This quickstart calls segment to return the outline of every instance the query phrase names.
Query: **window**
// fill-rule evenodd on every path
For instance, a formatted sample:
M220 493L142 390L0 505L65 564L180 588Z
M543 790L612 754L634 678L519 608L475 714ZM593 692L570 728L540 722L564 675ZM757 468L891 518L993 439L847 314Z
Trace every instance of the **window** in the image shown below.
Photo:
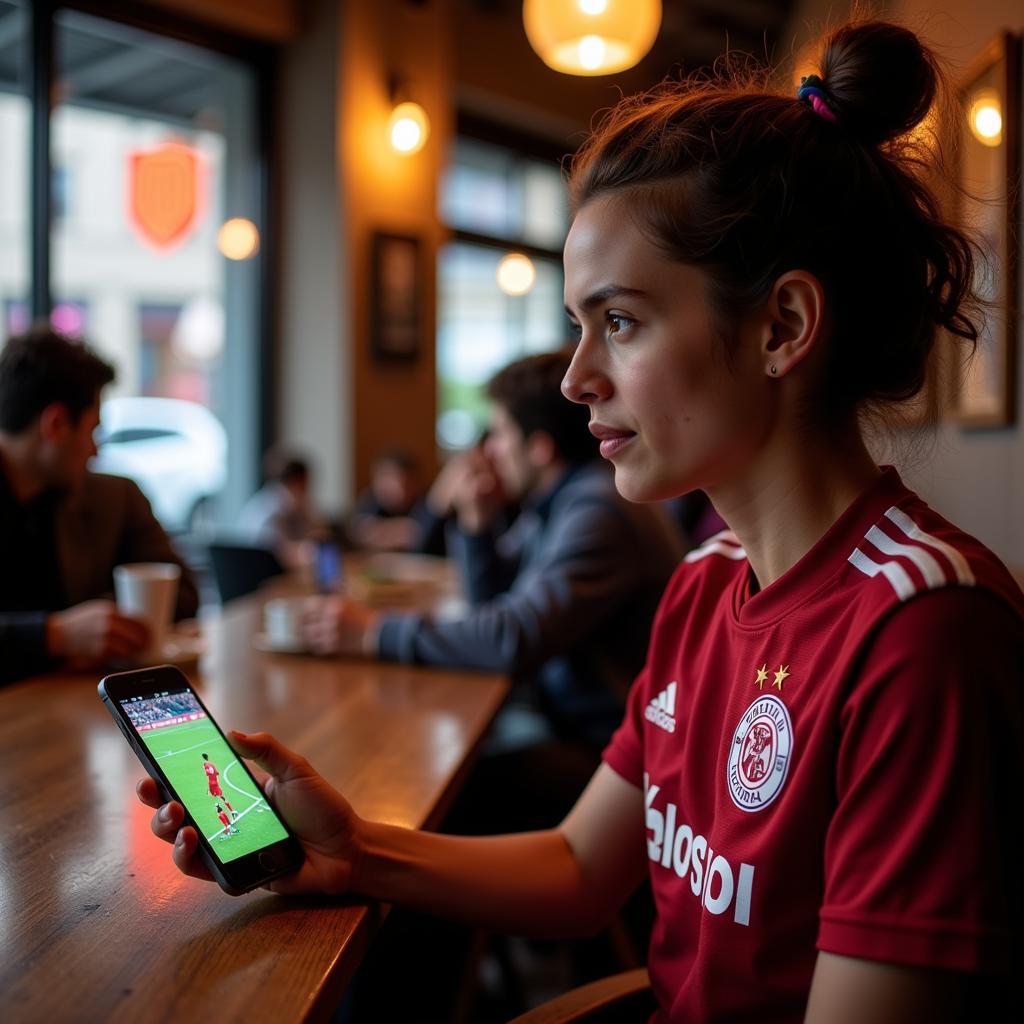
M54 222L68 217L71 205L72 181L71 169L67 165L52 166L51 173L51 217Z
M50 284L55 324L88 337L117 370L117 381L104 395L109 400L135 396L178 399L205 406L226 427L230 438L227 486L220 498L220 517L227 522L256 487L260 449L261 259L260 250L229 260L219 248L220 230L229 218L245 218L262 235L263 182L257 107L258 68L241 59L75 10L57 10L53 22L57 104L50 117L51 187ZM162 508L161 494L148 494L157 509ZM3 189L0 204L12 193Z
M459 138L455 144L451 163L442 183L440 206L442 219L453 230L453 241L440 251L438 267L438 443L445 448L462 448L473 442L486 422L487 408L484 385L494 373L509 362L526 354L560 347L566 340L561 252L568 221L567 199L557 163L538 160L474 139ZM515 251L529 257L537 276L525 294L508 294L499 287L497 270L502 258Z
M21 0L0 0L0 307L4 314L0 323L0 348L12 331L11 325L18 322L23 309L27 320L29 288L29 141L30 107L25 84L29 10Z
M83 301L65 300L52 307L50 315L50 322L55 329L71 337L78 338L86 337L89 332L89 314L87 304ZM4 309L4 332L7 337L22 333L28 329L32 321L29 305L26 300L7 300Z

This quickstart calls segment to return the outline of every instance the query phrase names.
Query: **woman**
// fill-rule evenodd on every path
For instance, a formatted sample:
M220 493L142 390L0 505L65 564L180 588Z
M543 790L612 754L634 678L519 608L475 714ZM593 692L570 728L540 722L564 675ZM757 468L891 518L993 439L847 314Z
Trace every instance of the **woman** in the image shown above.
M565 248L567 308L581 339L562 389L591 408L591 426L626 498L653 502L702 487L731 528L689 555L667 588L626 716L591 783L561 827L549 832L477 839L417 833L363 821L305 762L264 734L234 737L237 749L270 772L267 792L307 846L307 864L276 891L349 891L519 933L568 935L597 929L649 871L658 913L648 962L662 1020L856 1021L985 1019L1011 966L1018 884L1010 779L1021 742L1022 596L994 555L941 518L870 457L858 427L863 409L916 393L938 328L975 340L972 246L942 219L904 139L926 114L936 93L936 63L910 32L888 24L866 23L838 29L825 43L820 76L805 80L796 99L735 82L671 89L619 105L576 158L571 179L575 217ZM199 875L194 834L172 803L153 819L181 870ZM139 795L156 807L156 789L146 780Z

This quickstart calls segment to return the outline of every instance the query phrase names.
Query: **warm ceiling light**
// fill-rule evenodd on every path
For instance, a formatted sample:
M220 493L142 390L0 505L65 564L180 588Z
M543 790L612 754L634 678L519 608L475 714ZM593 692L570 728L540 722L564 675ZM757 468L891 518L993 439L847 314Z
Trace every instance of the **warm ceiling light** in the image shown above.
M525 0L523 10L524 25L530 44L548 66L560 72L584 76L605 75L631 68L647 54L659 31L662 7L661 0Z
M496 274L497 282L502 291L511 296L520 296L529 292L533 286L536 278L536 270L532 261L525 255L518 253L509 253L501 259L498 265Z
M429 123L425 112L419 104L412 102L402 102L395 106L389 119L388 134L391 146L399 153L411 154L420 150L426 142L429 132Z
M255 255L259 248L259 233L254 223L246 218L231 218L222 225L217 234L217 245L219 250L226 258L234 260L243 260Z
M999 146L1002 140L1002 130L1003 122L999 97L995 90L982 90L976 94L970 106L968 118L971 131L980 142L991 147Z

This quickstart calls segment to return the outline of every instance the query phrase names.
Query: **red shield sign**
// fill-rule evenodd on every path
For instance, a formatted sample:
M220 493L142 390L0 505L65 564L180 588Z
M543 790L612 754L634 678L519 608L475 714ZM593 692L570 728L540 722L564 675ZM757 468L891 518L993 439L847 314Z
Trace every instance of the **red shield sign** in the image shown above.
M179 143L165 143L151 149L129 153L129 209L132 222L146 241L160 248L169 248L183 241L196 225L202 201L202 159L194 149Z

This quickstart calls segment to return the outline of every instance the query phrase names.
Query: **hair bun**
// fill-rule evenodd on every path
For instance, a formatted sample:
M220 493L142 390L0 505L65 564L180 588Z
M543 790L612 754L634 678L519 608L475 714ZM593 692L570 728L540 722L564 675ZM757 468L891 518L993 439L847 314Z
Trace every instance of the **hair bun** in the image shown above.
M844 127L867 143L877 145L907 133L925 117L936 94L939 73L933 55L911 31L891 23L872 21L846 25L829 34L824 41L821 60L821 79Z

